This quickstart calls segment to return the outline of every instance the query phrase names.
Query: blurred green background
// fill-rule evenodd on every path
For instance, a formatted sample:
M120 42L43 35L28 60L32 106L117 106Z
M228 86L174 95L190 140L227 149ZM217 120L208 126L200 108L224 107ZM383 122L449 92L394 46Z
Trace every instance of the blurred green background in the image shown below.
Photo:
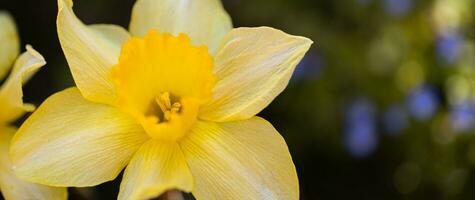
M474 19L475 1L471 0L224 0L223 4L231 16L235 27L246 26L271 26L292 34L310 37L315 43L297 69L287 89L267 108L260 115L269 120L286 139L296 165L300 181L301 199L390 199L475 199L475 24ZM57 39L55 24L57 6L55 0L0 0L0 9L9 11L17 22L22 45L31 44L44 55L48 63L25 87L25 100L38 105L51 94L74 84ZM112 23L127 27L134 0L75 0L75 10L80 19L87 23ZM70 199L115 199L120 181L119 179L94 188L70 189Z

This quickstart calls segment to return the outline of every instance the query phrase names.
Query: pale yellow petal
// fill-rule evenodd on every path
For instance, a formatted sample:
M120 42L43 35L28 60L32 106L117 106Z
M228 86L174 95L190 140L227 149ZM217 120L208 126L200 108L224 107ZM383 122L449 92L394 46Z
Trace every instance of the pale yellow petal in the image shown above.
M131 118L114 108L103 104L93 103L84 99L76 88L71 88L55 94L47 99L22 125L13 139L11 149L11 158L18 176L29 181L55 186L93 186L114 179L127 164L135 152L148 138L141 127Z
M161 142L157 140L150 140L143 145L133 157L125 172L121 185L118 200L142 200L151 199L158 196L167 190L176 189L188 192L191 192L193 185L193 179L183 154L178 144L173 142Z
M120 52L122 48L123 43L127 41L130 37L130 35L127 30L119 26L110 24L93 24L88 26L88 27L99 35L104 39L108 40L108 44L112 48L106 49L109 51L113 54L116 55L120 55Z
M3 196L6 200L67 200L67 192L66 188L62 188L52 187L26 182L17 178L12 169L12 165L8 153L10 141L16 129L11 127L0 127L0 186L1 192Z
M226 35L220 48L215 58L215 72L218 80L213 92L213 100L201 110L200 118L212 121L227 121L248 119L256 114L270 104L272 100L284 90L296 66L310 47L313 42L307 38L289 35L281 31L266 27L260 27L258 28L236 28Z
M18 35L16 27L13 18L6 12L0 12L0 69L0 79L3 79L9 70L12 66L19 53L20 49L20 44Z
M247 199L252 200L268 199L295 200L299 199L299 190L297 174L285 141L273 127L270 123L263 119L256 117L244 121L220 123L208 122L198 122L187 139L180 143L195 181L195 188L192 194L199 200L218 200L222 199L231 200Z
M223 8L219 0L138 0L134 6L130 24L130 31L133 35L144 36L150 29L155 29L161 32L167 32L176 35L182 32L190 36L194 45L204 45L208 46L210 54L214 55L221 40L224 35L231 30L232 26L231 20L229 16Z
M115 90L110 79L110 70L113 65L117 63L122 43L129 37L125 30L117 26L112 25L86 26L76 17L72 9L73 4L71 0L58 0L58 8L57 27L58 35L62 48L67 60L74 79L77 85L84 97L92 101L112 104L115 97Z
M0 113L0 122L9 122L14 120L21 116L24 112L31 111L35 108L33 105L23 103L23 98L22 85L36 72L43 66L47 63L42 56L30 46L26 46L27 51L20 56L17 60L10 75L0 89L0 110L3 110Z

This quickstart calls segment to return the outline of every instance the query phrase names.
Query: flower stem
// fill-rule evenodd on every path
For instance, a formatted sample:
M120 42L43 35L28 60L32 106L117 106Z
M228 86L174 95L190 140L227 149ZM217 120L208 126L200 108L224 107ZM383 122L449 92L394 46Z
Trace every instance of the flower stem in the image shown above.
M180 191L176 190L171 190L167 191L164 195L164 200L185 200L184 196L183 195Z

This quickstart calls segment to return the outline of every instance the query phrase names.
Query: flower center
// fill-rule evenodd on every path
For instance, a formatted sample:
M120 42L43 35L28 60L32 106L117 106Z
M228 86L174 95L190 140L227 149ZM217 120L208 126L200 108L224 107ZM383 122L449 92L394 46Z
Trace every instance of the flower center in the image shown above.
M180 110L182 105L178 102L172 103L170 99L170 94L167 92L165 92L159 95L160 96L155 97L155 100L157 104L161 110L161 115L162 113L163 120L168 121L171 119L171 115L173 114L177 114Z
M120 109L132 115L141 124L148 135L155 139L176 141L186 135L196 120L199 108L211 98L211 90L214 85L215 79L212 72L213 62L206 47L196 47L191 45L189 37L184 34L180 34L176 37L166 33L162 35L156 31L151 31L143 38L133 37L123 45L118 64L112 68L112 78L115 84L118 96L117 105Z

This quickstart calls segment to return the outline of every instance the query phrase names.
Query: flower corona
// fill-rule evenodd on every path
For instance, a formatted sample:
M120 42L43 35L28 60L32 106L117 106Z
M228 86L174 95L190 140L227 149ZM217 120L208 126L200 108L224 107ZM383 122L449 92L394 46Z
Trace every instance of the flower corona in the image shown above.
M158 139L177 141L187 133L197 119L199 107L210 100L215 80L213 73L213 61L206 47L195 47L191 45L189 37L183 33L176 37L167 33L161 34L152 29L143 39L134 37L125 42L121 51L118 64L112 68L112 77L118 94L117 105L120 109L132 115L144 128L150 137Z

